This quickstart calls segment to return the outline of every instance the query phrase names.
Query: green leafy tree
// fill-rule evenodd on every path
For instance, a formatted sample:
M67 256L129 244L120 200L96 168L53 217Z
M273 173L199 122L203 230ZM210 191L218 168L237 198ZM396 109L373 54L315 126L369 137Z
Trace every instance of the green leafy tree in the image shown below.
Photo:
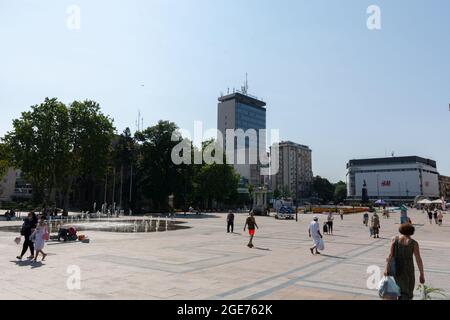
M46 98L42 104L31 107L31 111L23 112L21 118L13 121L13 131L6 134L4 140L11 152L11 158L13 166L21 169L25 176L33 184L33 190L34 202L39 203L44 202L55 202L56 193L61 190L61 181L57 178L65 176L69 173L70 167L70 159L69 114L66 106L55 98L52 99Z
M8 169L11 165L10 164L11 155L6 144L2 143L0 143L0 179L6 174Z
M202 198L205 200L209 208L213 200L221 204L230 204L237 200L238 195L237 192L239 177L232 166L225 164L204 164L200 170L196 178L198 185L198 191Z
M292 197L292 193L290 191L288 186L283 186L281 193L281 197L287 199L287 198L291 198Z
M169 196L174 193L176 188L182 179L179 168L173 162L171 156L172 149L182 140L181 137L176 141L172 141L172 136L178 129L175 123L167 121L159 121L157 125L148 128L141 132L136 133L136 138L140 145L140 153L138 166L139 172L139 186L144 195L152 200L155 210L167 209L167 200Z
M340 181L334 185L334 201L337 203L343 202L347 197L347 186L345 182L341 181Z
M200 165L194 165L193 187L193 196L194 202L201 205L202 207L211 208L214 200L219 206L226 205L234 205L238 202L239 196L237 189L238 189L240 178L233 166L227 164L225 154L222 159L221 163L216 163L216 162L208 164L204 162ZM216 156L216 152L220 151L214 140L210 140L202 142L202 151L195 151L198 152L205 152L206 149L210 150L214 150L211 154L212 158ZM249 185L249 193L253 192L253 187Z
M71 167L72 175L68 178L71 180L67 183L69 191L74 178L80 194L85 195L80 200L82 206L89 208L96 199L95 191L96 185L104 181L110 161L111 155L111 145L115 130L112 119L101 112L98 102L87 100L85 101L74 101L70 106L70 143L72 148Z
M279 189L277 189L279 188L275 189L273 195L274 199L278 200L279 199L281 198L281 193Z
M325 202L329 202L333 200L334 196L334 186L325 178L319 177L321 176L315 176L313 180L313 189L317 196Z
M129 128L126 128L121 135L118 136L113 143L112 161L112 165L116 170L120 176L118 180L117 179L119 194L119 204L123 208L133 208L134 206L130 200L130 184L132 187L132 171L136 169L136 164L138 147L133 137Z
M49 205L60 204L66 208L70 206L68 202L74 183L78 184L79 193L86 193L91 194L94 182L103 178L110 156L110 147L114 129L111 119L101 113L99 105L93 101L75 102L69 107L55 99L46 98L42 104L31 107L31 111L23 112L21 118L13 120L13 130L7 133L4 139L11 156L11 165L22 170L25 177L33 186L33 195L35 204L45 203ZM88 199L92 201L92 197Z

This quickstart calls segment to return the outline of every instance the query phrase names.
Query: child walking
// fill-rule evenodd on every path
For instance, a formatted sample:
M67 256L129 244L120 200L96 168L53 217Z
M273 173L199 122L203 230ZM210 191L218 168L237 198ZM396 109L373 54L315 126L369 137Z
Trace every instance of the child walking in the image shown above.
M36 228L31 237L32 237L34 242L35 256L33 261L36 262L39 255L39 253L41 253L43 257L42 256L42 261L44 261L47 255L43 250L43 249L45 245L45 241L49 239L48 227L45 221L45 217L41 216L38 224Z

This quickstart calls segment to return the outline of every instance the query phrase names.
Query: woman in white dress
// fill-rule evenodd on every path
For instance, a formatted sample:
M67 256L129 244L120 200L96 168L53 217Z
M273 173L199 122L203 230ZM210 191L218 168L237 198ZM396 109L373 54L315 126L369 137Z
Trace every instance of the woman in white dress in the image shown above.
M47 254L44 253L43 249L45 245L45 241L49 239L47 239L48 233L48 227L45 221L45 217L41 217L37 226L37 227L33 233L32 236L34 243L35 253L34 262L36 262L38 257L39 253L42 253L43 259L42 257L42 261L44 261L47 255Z

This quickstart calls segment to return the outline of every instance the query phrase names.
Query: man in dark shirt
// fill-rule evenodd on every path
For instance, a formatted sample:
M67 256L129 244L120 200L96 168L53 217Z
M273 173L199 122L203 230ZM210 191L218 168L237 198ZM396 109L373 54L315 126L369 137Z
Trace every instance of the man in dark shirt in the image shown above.
M36 215L32 212L30 212L24 222L21 229L21 235L24 236L25 240L23 246L21 254L16 259L21 260L25 254L29 247L31 255L27 258L31 260L34 256L34 244L32 240L31 239L31 235L34 231L36 229L37 223L37 219Z
M230 233L230 229L232 234L233 232L234 234L234 219L235 217L232 211L230 210L228 215L227 218L227 233Z
M255 234L255 228L258 229L260 228L257 226L253 211L251 211L250 214L251 215L247 218L246 223L244 227L244 232L246 231L246 227L248 226L250 238L250 240L247 246L250 248L253 248L254 246L252 242Z

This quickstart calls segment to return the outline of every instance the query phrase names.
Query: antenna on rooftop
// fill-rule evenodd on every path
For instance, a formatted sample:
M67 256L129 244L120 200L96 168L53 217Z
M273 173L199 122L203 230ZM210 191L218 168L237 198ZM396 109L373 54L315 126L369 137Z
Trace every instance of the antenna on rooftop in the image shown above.
M138 108L138 116L136 122L137 131L139 132L140 130L140 122L141 114L140 116L140 111Z
M144 129L144 119L142 115L141 117L141 113L139 109L138 110L138 116L135 123L136 125L137 130L138 132Z
M241 87L241 89L242 93L247 94L248 92L248 73L246 73L246 77L245 81L244 86Z

